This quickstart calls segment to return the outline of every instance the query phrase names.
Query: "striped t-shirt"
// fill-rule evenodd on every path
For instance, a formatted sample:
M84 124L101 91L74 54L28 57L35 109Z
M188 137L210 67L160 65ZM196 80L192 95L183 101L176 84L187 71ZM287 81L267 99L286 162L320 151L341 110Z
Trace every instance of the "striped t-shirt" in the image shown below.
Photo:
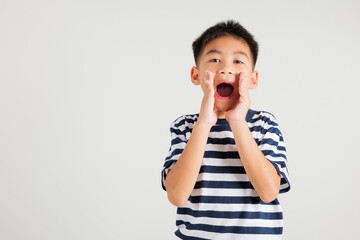
M212 239L231 240L235 239L246 240L268 240L281 239L283 230L283 214L278 198L270 203L262 202L252 185L245 171L239 156L231 129L226 119L218 119L216 123L210 130L201 167L196 184L188 200L184 206L177 209L177 215L176 224L178 229L175 233L179 238L193 240ZM271 113L263 111L256 111L249 109L246 118L247 123L253 137L264 155L273 165L281 175L280 194L289 191L290 185L288 176L286 152L284 141L277 122L275 118ZM172 140L168 155L165 160L162 172L162 186L165 191L165 180L168 172L174 165L179 158L191 134L194 125L198 118L199 114L181 116L172 123L170 128Z

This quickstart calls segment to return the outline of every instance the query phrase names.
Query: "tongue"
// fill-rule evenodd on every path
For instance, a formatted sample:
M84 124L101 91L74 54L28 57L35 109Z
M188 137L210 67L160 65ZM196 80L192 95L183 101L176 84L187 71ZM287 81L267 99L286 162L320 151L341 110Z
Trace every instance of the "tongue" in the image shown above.
M233 89L232 85L224 83L223 83L219 85L218 85L217 89L217 93L222 97L227 97L231 95L233 91Z

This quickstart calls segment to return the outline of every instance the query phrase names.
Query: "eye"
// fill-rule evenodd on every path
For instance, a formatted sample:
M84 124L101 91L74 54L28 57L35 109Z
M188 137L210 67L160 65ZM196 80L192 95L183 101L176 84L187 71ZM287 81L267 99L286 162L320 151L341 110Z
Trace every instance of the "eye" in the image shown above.
M242 64L243 62L239 60L235 60L234 63L238 64Z
M220 60L218 59L211 59L210 62L220 62Z

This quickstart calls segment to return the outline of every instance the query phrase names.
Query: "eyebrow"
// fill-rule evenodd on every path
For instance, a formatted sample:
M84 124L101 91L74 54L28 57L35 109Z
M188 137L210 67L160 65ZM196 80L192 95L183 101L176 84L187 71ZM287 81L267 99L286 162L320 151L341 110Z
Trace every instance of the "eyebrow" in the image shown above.
M210 54L212 53L216 53L221 54L222 52L218 50L214 49L210 50L205 54L205 56ZM248 59L250 58L248 56L245 52L241 51L237 51L233 52L234 55L238 54L243 55Z

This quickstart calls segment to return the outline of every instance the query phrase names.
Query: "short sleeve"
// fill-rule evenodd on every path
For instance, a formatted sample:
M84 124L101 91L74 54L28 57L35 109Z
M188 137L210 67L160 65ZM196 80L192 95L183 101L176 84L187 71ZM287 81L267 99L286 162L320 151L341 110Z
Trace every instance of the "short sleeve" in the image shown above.
M186 121L185 116L182 116L177 119L173 122L171 123L170 128L171 138L171 142L170 147L163 166L161 173L161 180L162 188L166 191L165 183L166 177L169 171L175 164L181 155L185 147L187 142L186 133L188 129L186 126Z
M290 190L290 186L286 149L283 136L280 130L276 118L271 114L264 111L262 115L261 137L258 143L260 149L264 155L274 166L281 175L281 180L280 189L279 193L284 193Z

